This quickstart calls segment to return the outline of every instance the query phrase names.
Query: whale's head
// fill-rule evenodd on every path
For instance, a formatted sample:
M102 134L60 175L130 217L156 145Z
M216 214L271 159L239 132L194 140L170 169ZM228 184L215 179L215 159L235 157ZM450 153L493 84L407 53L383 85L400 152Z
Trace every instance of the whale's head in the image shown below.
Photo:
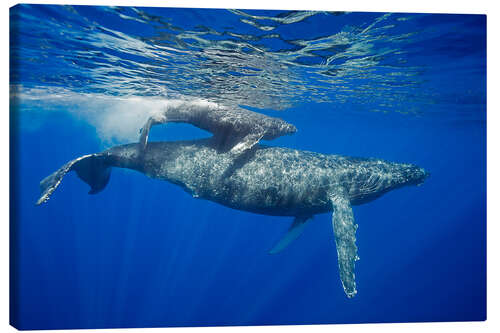
M288 123L284 123L282 129L283 127L283 132L286 134L293 134L297 132L297 128L292 124Z
M422 184L430 175L430 173L424 169L418 166L413 164L393 163L388 163L388 166L386 167L385 180L385 186L387 186L387 190L397 189L401 187L414 185L418 186Z
M262 139L268 140L272 140L284 135L290 135L296 133L297 129L294 125L287 122L279 118L266 118L265 124L266 131Z
M422 168L412 164L394 163L381 160L366 160L359 167L352 180L349 192L351 200L356 203L365 203L371 201L392 190L407 186L416 185L420 185L430 176L429 172Z
M423 168L411 164L407 166L402 168L401 172L401 176L403 180L403 182L402 186L410 185L414 185L418 186L422 184L430 175L430 172L427 171Z

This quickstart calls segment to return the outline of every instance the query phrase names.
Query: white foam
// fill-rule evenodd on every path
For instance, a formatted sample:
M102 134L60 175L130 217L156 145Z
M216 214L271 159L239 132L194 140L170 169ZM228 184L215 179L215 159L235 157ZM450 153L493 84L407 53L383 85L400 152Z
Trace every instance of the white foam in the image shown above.
M110 96L102 94L88 94L78 93L61 88L25 88L14 85L11 89L11 100L15 98L21 112L35 108L39 111L38 115L58 111L66 112L94 127L99 138L105 145L135 142L139 139L139 131L149 117L161 114L165 108L172 108L183 107L187 104L201 108L213 108L219 106L215 103L202 99L177 96L171 99L154 97L124 96ZM32 129L43 126L43 122L34 127L24 123L26 129ZM36 121L40 121L39 116Z

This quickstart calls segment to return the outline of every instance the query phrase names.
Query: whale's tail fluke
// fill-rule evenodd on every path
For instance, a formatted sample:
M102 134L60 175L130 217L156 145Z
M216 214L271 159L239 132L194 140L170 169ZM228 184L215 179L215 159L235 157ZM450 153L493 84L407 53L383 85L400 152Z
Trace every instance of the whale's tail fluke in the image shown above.
M91 154L82 156L71 161L62 166L61 168L45 178L40 183L41 196L35 204L39 205L49 200L51 195L57 188L68 171L76 171L78 177L88 184L91 188L88 194L95 194L103 190L109 181L111 169L106 156L102 154Z

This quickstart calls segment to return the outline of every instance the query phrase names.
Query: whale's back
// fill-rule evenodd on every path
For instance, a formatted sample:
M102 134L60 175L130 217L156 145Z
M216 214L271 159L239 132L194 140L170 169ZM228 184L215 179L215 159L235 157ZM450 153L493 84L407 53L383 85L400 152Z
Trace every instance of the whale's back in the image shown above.
M272 215L294 216L306 210L313 214L332 211L327 198L327 193L338 174L339 161L342 157L331 156L291 149L259 145L244 154L235 156L229 153L221 153L212 145L210 139L202 142L187 141L174 143L151 142L145 155L145 173L154 178L160 178L180 185L193 196L215 201L224 205L253 212Z

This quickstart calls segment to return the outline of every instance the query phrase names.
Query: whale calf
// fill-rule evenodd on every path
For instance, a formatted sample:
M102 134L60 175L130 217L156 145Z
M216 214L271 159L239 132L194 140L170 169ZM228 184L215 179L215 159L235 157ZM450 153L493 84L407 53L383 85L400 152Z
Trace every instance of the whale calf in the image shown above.
M237 107L229 107L222 105L201 100L197 101L170 101L161 112L150 117L142 128L140 138L141 148L141 152L145 150L151 128L154 125L172 122L183 123L188 123L207 131L214 135L213 139L217 142L218 148L223 151L230 151L236 154L240 154L251 148L261 140L271 140L284 135L295 133L297 130L295 126L279 118L272 117Z
M239 210L268 215L295 217L288 231L278 243L271 249L270 253L277 253L299 236L310 218L316 214L332 212L332 224L337 250L340 279L347 297L353 297L357 292L354 272L355 262L358 258L355 234L357 227L354 221L352 206L369 202L394 189L410 185L420 185L430 173L415 165L390 162L378 159L360 158L324 154L278 147L270 147L258 144L244 154L237 157L230 153L221 153L213 139L188 141L162 142L151 142L141 151L140 143L116 146L102 152L83 156L69 162L40 182L41 194L37 204L41 204L47 201L69 171L73 171L90 186L90 194L98 193L105 188L109 180L112 167L133 169L153 178L167 181L180 186L194 197L205 199Z

